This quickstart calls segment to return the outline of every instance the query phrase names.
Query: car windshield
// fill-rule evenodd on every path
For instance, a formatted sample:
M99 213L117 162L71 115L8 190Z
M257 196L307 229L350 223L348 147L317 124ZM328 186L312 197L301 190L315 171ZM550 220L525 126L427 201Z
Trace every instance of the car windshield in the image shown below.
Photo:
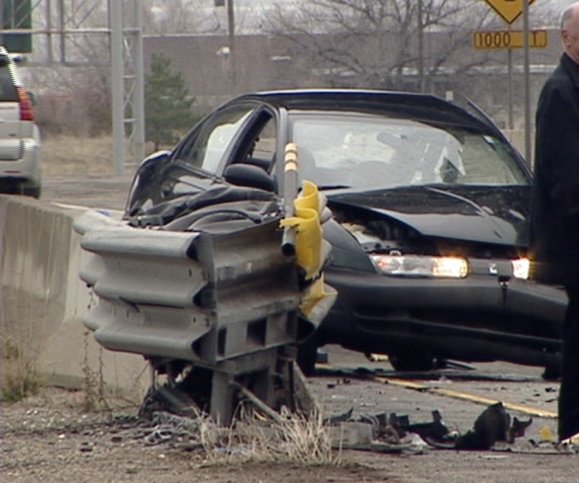
M300 112L293 115L291 125L291 138L298 146L302 178L311 180L321 187L349 187L359 189L388 188L410 185L445 184L476 185L525 185L530 183L527 176L515 158L509 146L493 136L456 126L439 126L416 120L352 112Z

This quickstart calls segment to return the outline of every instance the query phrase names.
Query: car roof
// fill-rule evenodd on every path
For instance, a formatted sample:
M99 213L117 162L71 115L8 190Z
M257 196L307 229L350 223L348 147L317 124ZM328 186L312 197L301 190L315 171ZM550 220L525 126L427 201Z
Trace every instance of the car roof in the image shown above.
M232 101L254 100L267 103L274 107L290 110L329 110L336 111L352 109L396 114L402 117L427 120L443 123L465 125L474 128L495 131L494 127L490 123L472 115L462 107L434 95L408 92L364 89L297 89L293 90L281 90L257 92L240 96Z

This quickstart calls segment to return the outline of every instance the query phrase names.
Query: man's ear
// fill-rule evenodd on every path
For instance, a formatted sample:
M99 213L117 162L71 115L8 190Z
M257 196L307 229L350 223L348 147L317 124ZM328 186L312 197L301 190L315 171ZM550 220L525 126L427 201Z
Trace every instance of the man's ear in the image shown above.
M563 44L565 48L569 47L570 43L570 35L568 30L562 30L561 33L561 39Z

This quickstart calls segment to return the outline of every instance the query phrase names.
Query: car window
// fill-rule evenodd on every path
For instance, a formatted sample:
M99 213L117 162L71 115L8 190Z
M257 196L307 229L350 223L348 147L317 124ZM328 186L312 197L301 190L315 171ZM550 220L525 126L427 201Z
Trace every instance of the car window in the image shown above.
M232 159L232 163L245 163L260 167L266 171L271 173L276 152L277 140L277 125L274 116L269 112L264 110L257 115L238 146L237 152L233 153Z
M235 106L218 112L210 118L185 141L176 151L175 158L192 166L213 173L215 172L228 148L248 118L254 112L255 106Z
M276 124L273 118L271 116L264 125L255 141L252 153L251 152L253 158L260 159L272 162L276 151Z
M394 118L382 115L355 113L302 113L292 117L291 135L301 154L300 167L303 167L304 176L321 186L343 185L361 189L386 188L408 185L447 184L480 185L507 185L528 184L529 180L509 146L493 136L454 126L435 126L418 120Z
M16 87L15 87L12 73L8 63L0 63L0 101L7 102L18 102L18 97Z

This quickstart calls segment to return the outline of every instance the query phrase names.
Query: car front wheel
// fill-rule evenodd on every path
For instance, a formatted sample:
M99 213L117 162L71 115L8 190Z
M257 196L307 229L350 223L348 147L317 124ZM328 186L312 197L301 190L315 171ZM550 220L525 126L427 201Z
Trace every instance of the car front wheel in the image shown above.
M561 370L559 366L555 365L547 365L544 369L542 376L543 380L548 381L556 381L560 379L561 377Z

